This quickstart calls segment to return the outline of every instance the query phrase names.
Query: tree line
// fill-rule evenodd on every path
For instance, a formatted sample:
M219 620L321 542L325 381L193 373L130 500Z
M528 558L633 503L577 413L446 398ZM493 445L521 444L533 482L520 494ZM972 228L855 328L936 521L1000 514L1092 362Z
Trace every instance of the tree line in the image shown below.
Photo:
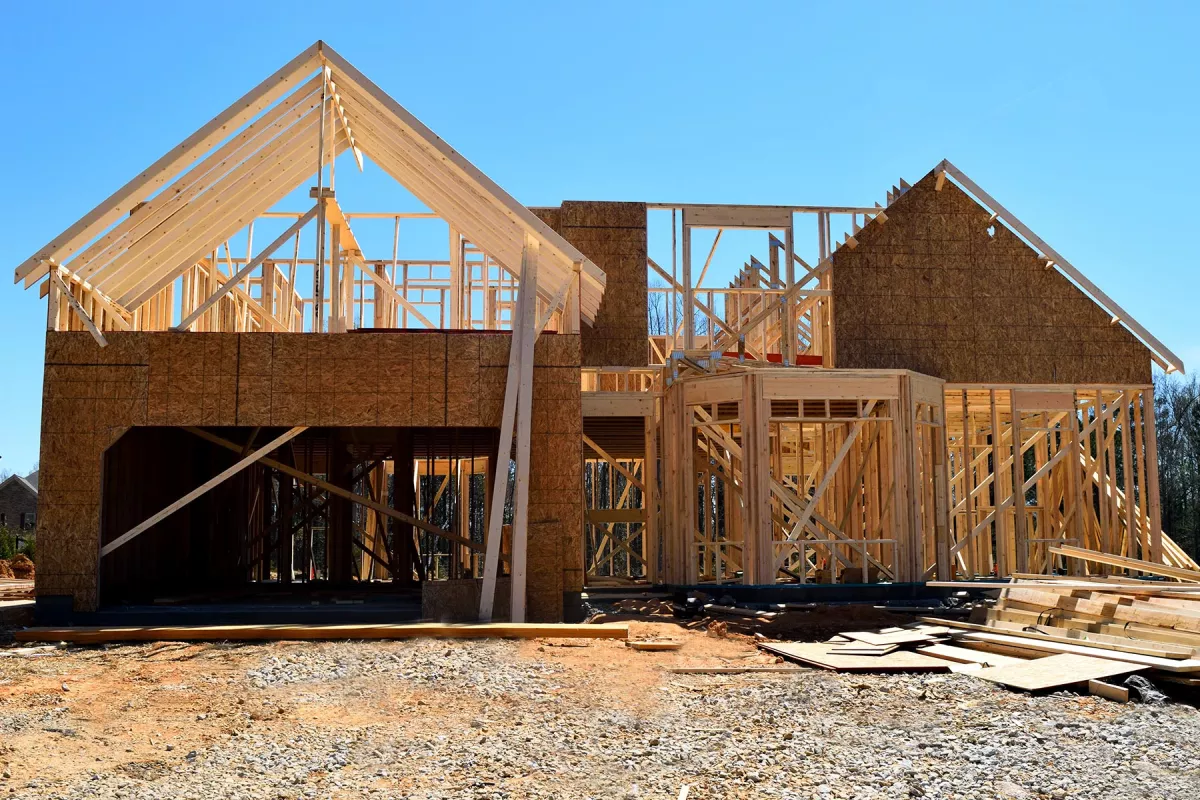
M1200 560L1200 383L1195 376L1188 379L1178 375L1157 375L1155 381L1155 417L1157 432L1162 527L1164 531L1195 559Z

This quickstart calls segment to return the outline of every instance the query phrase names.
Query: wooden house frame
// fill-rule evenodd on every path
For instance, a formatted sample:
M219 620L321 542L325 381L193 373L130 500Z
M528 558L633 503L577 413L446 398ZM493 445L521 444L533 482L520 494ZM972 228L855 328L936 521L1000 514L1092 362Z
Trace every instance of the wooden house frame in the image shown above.
M525 208L323 42L316 42L18 266L14 278L47 297L47 370L44 394L39 594L91 611L127 592L150 597L183 573L199 587L315 583L401 586L465 578L455 615L560 620L584 587L624 583L902 583L1078 569L1049 553L1053 544L1072 544L1178 566L1194 565L1160 526L1150 364L1182 372L1183 362L1057 252L947 160L919 182L891 187L884 204L767 206L567 201L557 208ZM362 213L342 206L334 165L343 153L362 170L370 160L430 210ZM1021 352L997 351L994 341L1027 324L989 281L1029 290L1042 318L1084 331L1067 349L1041 333L1028 333ZM705 284L723 233L760 231L766 242L764 261L752 256L726 287ZM441 219L450 231L446 260L406 257L402 226ZM671 262L647 251L648 215L670 213ZM390 252L364 252L363 229L390 226ZM798 254L797 222L816 222L815 258ZM196 566L197 549L225 548L227 560ZM693 253L695 231L716 231L707 254ZM278 206L306 186L310 201L297 210Z

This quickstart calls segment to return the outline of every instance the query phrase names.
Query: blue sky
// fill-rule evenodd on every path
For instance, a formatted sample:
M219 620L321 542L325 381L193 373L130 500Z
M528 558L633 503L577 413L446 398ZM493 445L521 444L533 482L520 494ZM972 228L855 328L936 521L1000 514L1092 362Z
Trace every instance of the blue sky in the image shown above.
M1200 369L1199 276L1190 232L1198 165L1200 58L1192 41L1200 16L1196 4L1040 3L769 4L765 3L372 3L5 3L0 37L9 65L9 121L0 137L6 163L0 262L6 272L315 39L324 39L518 199L530 205L554 205L565 199L798 204L873 204L901 177L914 182L944 157L952 160L1125 307L1194 369ZM0 394L0 469L24 472L37 460L45 302L5 280L0 285L0 337L5 388ZM401 206L384 182L364 175L348 208L395 210Z

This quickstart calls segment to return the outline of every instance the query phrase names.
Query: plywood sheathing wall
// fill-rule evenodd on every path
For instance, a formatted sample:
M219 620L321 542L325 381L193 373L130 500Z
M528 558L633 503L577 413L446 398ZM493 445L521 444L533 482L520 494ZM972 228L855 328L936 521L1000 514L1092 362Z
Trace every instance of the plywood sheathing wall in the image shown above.
M948 180L938 192L932 171L888 207L886 223L874 219L857 234L858 247L841 246L832 259L837 366L844 368L905 368L960 383L1061 383L1145 384L1151 381L1149 350L1123 327L1111 324L1107 313L999 222L988 235L990 213Z
M39 512L39 594L73 596L76 610L93 610L97 603L97 561L100 531L101 464L103 451L131 426L342 426L499 427L510 341L508 335L457 333L250 334L113 332L103 349L86 332L48 332L43 404ZM581 590L581 472L580 337L548 334L540 338L535 349L528 575L530 620L559 620L562 615L562 592Z
M634 202L565 201L560 208L531 208L543 221L602 269L606 276L605 292L594 325L582 324L582 366L645 366L649 363L647 315L647 239L646 204Z

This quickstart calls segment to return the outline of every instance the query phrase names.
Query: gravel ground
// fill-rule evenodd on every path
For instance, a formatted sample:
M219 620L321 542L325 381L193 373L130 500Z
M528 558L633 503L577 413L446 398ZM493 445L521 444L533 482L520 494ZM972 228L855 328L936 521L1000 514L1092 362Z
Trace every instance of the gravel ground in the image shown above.
M1200 713L1187 705L1121 705L1075 693L1029 697L962 675L855 676L808 670L797 674L676 675L665 666L766 661L746 640L718 639L666 625L640 624L634 632L686 639L678 653L634 653L614 641L567 647L565 642L435 641L228 645L157 645L47 651L44 655L0 659L0 798L103 798L675 798L686 783L690 798L1200 798Z

